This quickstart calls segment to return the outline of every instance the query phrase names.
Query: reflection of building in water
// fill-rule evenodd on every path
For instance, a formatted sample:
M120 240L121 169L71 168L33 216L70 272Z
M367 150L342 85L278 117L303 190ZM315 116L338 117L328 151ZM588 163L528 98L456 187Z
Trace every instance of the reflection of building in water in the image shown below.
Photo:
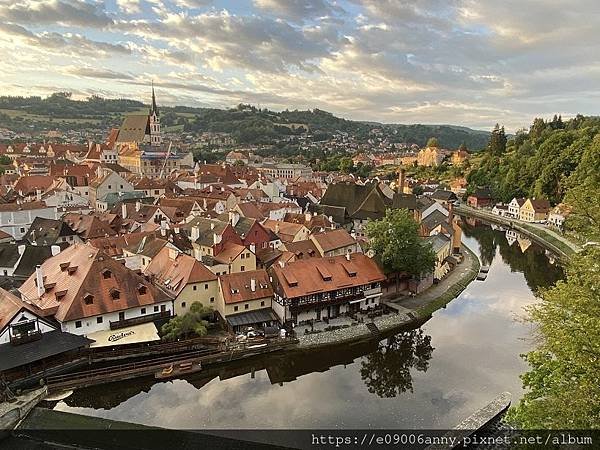
M529 248L532 244L532 242L528 239L519 234L517 236L517 242L520 248L522 253L525 253Z
M281 384L291 382L302 376L312 373L324 372L335 366L352 364L358 359L372 354L376 355L381 353L381 348L390 347L399 351L390 351L384 361L374 357L381 364L375 368L383 372L389 371L388 366L398 365L423 371L423 364L430 359L432 349L423 344L429 344L431 338L418 328L403 331L396 335L383 334L379 337L349 345L344 344L318 349L261 355L245 360L232 361L226 364L208 365L200 372L183 377L189 383L198 389L210 389L206 387L213 379L226 380L240 376L249 375L254 378L255 373L265 370L272 384ZM69 407L83 407L97 409L112 409L133 397L150 391L153 385L165 383L150 376L111 384L109 389L102 385L77 390L63 401ZM385 346L378 340L389 337ZM373 378L388 379L375 373ZM401 342L401 346L392 346Z
M517 239L518 235L519 234L515 231L511 229L508 229L506 232L505 236L509 246L512 246Z
M556 259L554 254L550 251L548 250L543 251L548 259L548 262L553 265L556 263Z

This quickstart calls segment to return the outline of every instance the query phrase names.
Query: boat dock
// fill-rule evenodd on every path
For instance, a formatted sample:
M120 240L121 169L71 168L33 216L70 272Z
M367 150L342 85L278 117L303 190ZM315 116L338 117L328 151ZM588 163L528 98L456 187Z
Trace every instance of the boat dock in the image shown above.
M214 350L209 349L190 351L174 355L151 358L140 362L122 363L94 369L47 377L46 382L49 392L55 392L60 390L75 389L140 377L154 376L170 366L177 367L187 367L191 364L194 369L214 364L253 357L257 355L279 351L297 344L298 340L294 338L280 338L271 340L261 340L230 344L226 350ZM186 375L185 371L181 370L173 377Z

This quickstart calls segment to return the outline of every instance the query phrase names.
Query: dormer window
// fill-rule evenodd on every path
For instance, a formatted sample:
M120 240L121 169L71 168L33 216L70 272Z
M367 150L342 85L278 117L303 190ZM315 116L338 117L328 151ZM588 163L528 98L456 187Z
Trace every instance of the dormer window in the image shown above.
M117 300L120 299L120 294L119 290L115 289L111 289L110 292L111 297L113 300Z
M138 291L139 295L145 295L147 293L147 289L146 286L142 285L139 285L138 287Z
M91 305L93 304L94 296L90 294L88 294L84 296L84 303L87 305Z
M110 279L112 275L110 270L106 269L102 272L102 274L104 279Z

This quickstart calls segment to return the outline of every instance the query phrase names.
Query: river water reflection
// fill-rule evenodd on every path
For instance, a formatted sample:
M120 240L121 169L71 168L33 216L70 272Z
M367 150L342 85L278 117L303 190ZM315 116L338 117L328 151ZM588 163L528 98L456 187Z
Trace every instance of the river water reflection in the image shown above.
M444 428L452 426L503 391L511 391L516 401L522 394L519 376L527 367L518 355L530 348L530 325L517 320L523 316L523 307L535 301L533 290L550 285L562 276L562 272L537 245L511 233L468 221L463 224L463 242L480 255L484 264L490 265L489 277L483 282L474 282L458 297L418 329L407 331L378 343L333 347L323 352L286 356L270 356L254 362L212 369L184 380L157 382L150 379L133 381L81 390L57 405L55 409L169 428Z

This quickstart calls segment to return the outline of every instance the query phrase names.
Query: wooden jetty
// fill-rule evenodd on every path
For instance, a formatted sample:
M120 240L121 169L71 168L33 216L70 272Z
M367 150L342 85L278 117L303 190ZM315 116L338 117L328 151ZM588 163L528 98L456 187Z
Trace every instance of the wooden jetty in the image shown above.
M226 350L198 350L167 356L153 358L138 362L122 363L115 365L67 374L47 377L46 382L49 391L54 392L58 390L75 389L129 379L147 376L156 376L157 372L161 372L172 364L174 368L181 364L191 363L203 366L237 360L282 350L294 346L299 342L297 338L281 338L268 340L262 339L230 344ZM182 372L172 376L184 376L183 370Z

